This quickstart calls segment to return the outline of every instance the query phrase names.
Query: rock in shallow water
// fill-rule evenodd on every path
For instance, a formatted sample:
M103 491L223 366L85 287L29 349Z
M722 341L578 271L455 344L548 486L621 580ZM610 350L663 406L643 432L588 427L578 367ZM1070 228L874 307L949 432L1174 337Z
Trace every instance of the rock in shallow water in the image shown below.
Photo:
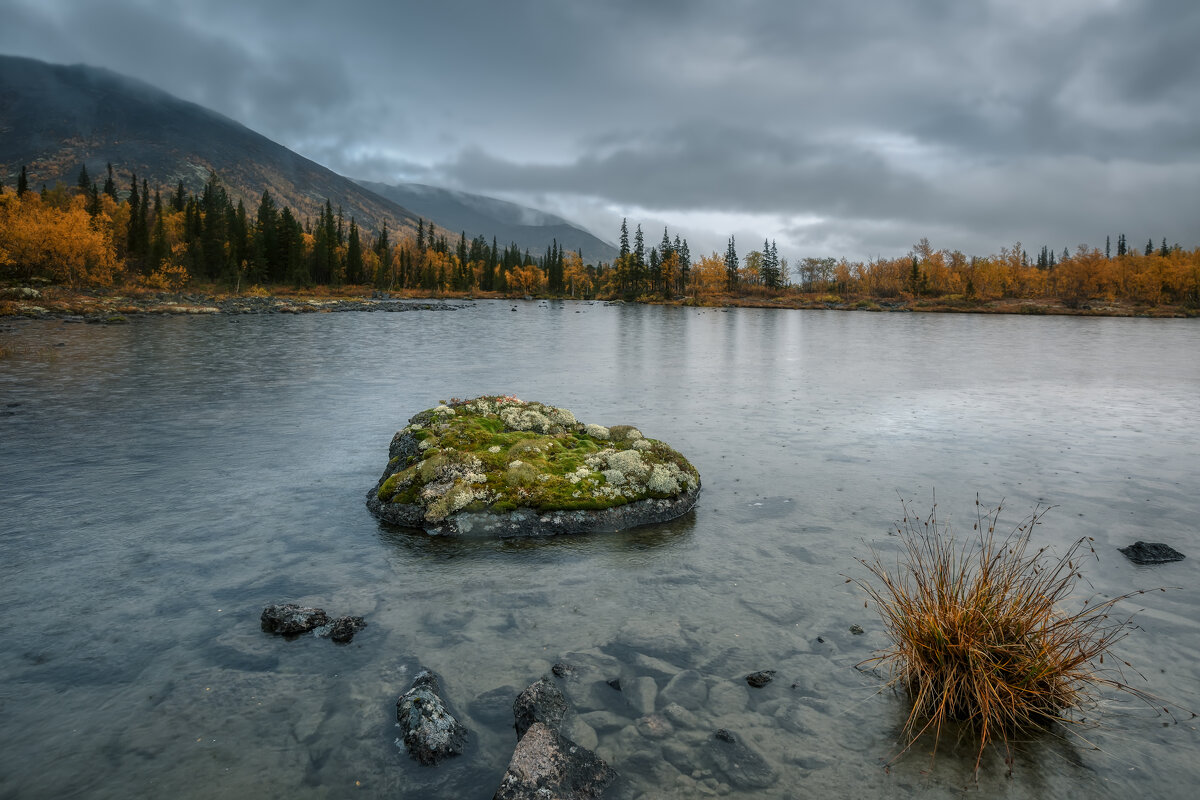
M726 729L718 729L703 747L707 763L720 773L731 786L741 789L761 789L769 787L777 781L777 775L763 757L743 743L737 734Z
M347 616L331 619L323 609L299 606L294 604L268 605L263 611L260 618L261 627L265 632L288 636L294 636L310 632L322 637L330 638L339 643L349 643L355 634L368 625L362 616Z
M327 636L337 643L349 643L357 632L365 628L367 624L362 616L344 616L336 619L329 624L327 632L321 630L320 635Z
M1119 549L1125 556L1135 563L1143 565L1173 562L1184 559L1185 555L1164 544L1139 541L1132 545Z
M468 730L448 711L440 693L440 687L436 677L427 670L423 670L414 678L411 688L397 699L397 719L402 730L403 742L414 759L425 765L435 765L445 758L463 753Z
M599 798L616 777L616 773L594 753L576 744L538 721L531 726L517 744L508 767L494 796L494 800L588 800Z
M509 397L482 397L436 407L415 415L391 441L388 464L376 486L367 493L368 510L389 523L422 528L431 534L508 536L535 536L612 531L674 519L694 507L700 490L699 472L679 453L661 441L646 439L632 426L605 427L580 424L569 410Z
M534 723L541 723L556 731L560 729L568 707L566 700L557 686L547 677L543 677L525 689L516 699L513 704L516 731L519 738L523 736Z
M306 607L293 604L268 605L263 611L260 618L262 629L267 632L283 635L296 635L309 632L329 622L328 616L324 610L318 608Z

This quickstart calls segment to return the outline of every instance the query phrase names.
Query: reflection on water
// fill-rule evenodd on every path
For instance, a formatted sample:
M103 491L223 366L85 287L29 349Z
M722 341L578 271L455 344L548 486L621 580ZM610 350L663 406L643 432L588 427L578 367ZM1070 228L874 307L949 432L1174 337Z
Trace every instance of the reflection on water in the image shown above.
M473 558L488 558L501 554L510 559L529 559L544 561L567 558L584 558L614 554L622 558L635 557L638 552L676 546L686 546L687 540L696 523L694 509L670 522L599 536L562 536L546 538L499 538L479 536L431 536L420 530L407 528L379 521L378 534L381 541L404 551L406 556L436 559Z
M512 751L511 696L563 660L575 670L562 684L575 709L567 733L614 763L628 797L960 796L976 754L969 743L944 738L931 768L927 741L886 770L907 711L902 697L877 690L882 678L854 668L884 642L879 622L845 580L870 542L885 543L902 495L920 505L936 488L941 516L970 521L976 491L990 504L1006 497L1013 523L1039 502L1056 505L1038 534L1055 547L1093 535L1100 558L1084 570L1100 596L1162 585L1194 586L1195 558L1157 568L1133 567L1114 550L1137 539L1163 541L1192 556L1200 507L1194 456L1200 449L1200 328L1193 322L662 308L542 303L478 303L454 312L146 319L111 329L49 322L4 323L0 369L0 603L18 618L0 655L0 797L339 797L343 795L490 798ZM605 536L531 540L447 540L379 524L362 505L394 433L411 414L445 398L507 393L570 407L584 422L630 423L677 446L700 469L705 485L697 509L671 524ZM1055 732L1016 747L1012 779L1000 754L984 757L978 793L988 796L1179 797L1198 778L1196 721L1165 718L1118 698L1104 698L1086 742ZM1190 589L1144 597L1141 625L1124 651L1151 691L1200 708L1200 603ZM440 673L448 700L473 731L466 755L432 770L418 767L395 748L394 701L422 665ZM370 625L347 646L307 637L285 642L257 629L262 606L287 600L366 617ZM708 756L715 728L729 729L765 760L771 780L730 774ZM773 683L751 690L742 676L761 669L777 670Z

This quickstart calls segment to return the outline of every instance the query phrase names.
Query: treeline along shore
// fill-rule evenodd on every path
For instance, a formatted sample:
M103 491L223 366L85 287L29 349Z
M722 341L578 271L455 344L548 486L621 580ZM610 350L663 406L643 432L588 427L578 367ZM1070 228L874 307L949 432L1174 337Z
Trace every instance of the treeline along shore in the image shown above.
M82 167L76 186L31 190L23 168L15 188L0 186L0 316L136 313L144 311L281 311L378 310L404 298L539 297L712 306L745 306L893 311L1170 316L1200 316L1200 249L1148 239L1144 246L1129 246L1125 234L1106 237L1105 247L1041 248L1032 255L1019 242L987 257L936 248L923 238L902 256L861 261L825 257L781 258L773 240L740 255L732 236L724 252L692 257L687 241L664 230L659 244L648 246L641 227L621 223L619 255L611 262L586 263L581 253L564 250L554 241L539 255L480 236L471 239L420 221L415 232L367 231L327 201L317 219L301 219L264 190L253 211L231 197L217 176L211 175L200 193L188 192L182 182L165 192L131 176L119 182L111 166L97 181Z

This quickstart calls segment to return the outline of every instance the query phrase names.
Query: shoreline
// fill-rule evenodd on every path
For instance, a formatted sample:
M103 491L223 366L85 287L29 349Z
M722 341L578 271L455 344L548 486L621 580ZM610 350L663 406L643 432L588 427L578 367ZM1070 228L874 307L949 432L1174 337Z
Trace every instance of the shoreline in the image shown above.
M480 300L574 300L578 298L511 295L491 292L479 293L364 292L358 289L337 290L257 292L239 294L221 293L208 286L193 292L155 292L142 289L110 290L76 290L54 286L41 288L23 287L0 289L0 319L62 319L98 323L124 323L130 315L285 314L356 312L397 312L413 310L455 310L461 302ZM767 308L797 310L826 310L901 313L946 313L1165 318L1200 318L1200 309L1174 305L1149 306L1098 300L1072 307L1055 298L970 300L955 297L882 299L792 294L772 297L751 295L641 300L590 298L586 302L659 305L717 309L740 308Z

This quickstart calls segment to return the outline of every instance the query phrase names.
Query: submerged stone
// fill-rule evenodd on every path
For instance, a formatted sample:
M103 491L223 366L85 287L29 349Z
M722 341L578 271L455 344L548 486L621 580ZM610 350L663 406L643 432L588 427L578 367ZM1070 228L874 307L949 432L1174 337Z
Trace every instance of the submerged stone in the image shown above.
M1186 556L1168 545L1161 543L1148 543L1141 540L1132 545L1119 549L1125 556L1135 563L1144 565L1151 564L1166 563L1184 559Z
M607 427L579 422L569 410L509 397L486 397L443 404L415 415L391 440L388 464L376 485L367 493L367 507L386 522L423 529L432 534L478 534L500 536L532 536L609 531L666 521L684 514L694 506L701 486L698 471L679 453L663 442L645 438L638 429L627 425Z
M739 789L766 789L777 781L777 774L761 755L746 745L737 734L726 729L718 729L707 741L703 749L706 763L717 772L733 787Z
M746 682L753 688L762 688L771 682L776 674L776 670L762 670L750 674L745 677Z

